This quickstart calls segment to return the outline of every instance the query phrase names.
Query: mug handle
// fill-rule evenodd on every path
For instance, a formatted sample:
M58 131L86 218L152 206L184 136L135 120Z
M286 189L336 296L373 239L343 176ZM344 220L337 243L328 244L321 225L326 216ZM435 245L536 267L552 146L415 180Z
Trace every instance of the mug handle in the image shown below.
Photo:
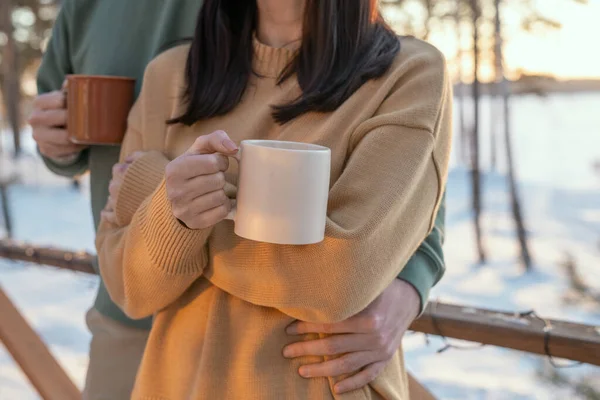
M61 87L61 91L64 97L63 102L63 108L68 111L68 85L69 87L68 78L67 80L66 76Z
M237 200L232 200L232 207L229 213L228 214L224 219L234 221L235 223L235 219L237 212ZM238 167L240 166L241 160L241 155L242 151L241 147L240 147L235 155L227 157L235 159L238 163ZM238 181L238 185L239 187L239 183Z

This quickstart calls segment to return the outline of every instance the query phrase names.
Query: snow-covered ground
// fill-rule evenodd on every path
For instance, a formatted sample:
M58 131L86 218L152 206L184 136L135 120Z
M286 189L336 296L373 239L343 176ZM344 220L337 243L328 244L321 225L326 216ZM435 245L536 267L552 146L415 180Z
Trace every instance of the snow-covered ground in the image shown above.
M433 299L503 310L535 310L542 316L600 325L600 305L580 300L571 289L563 263L571 255L579 273L591 288L600 293L600 175L593 172L593 163L600 160L600 95L559 95L546 98L522 97L514 100L514 135L520 186L535 264L533 272L524 274L518 263L518 252L508 206L503 163L493 172L490 167L489 141L482 142L482 156L486 171L484 179L484 232L489 261L484 267L476 264L471 220L468 175L455 155L448 185L446 246L447 273L432 293ZM440 339L430 337L428 345L423 334L408 334L404 343L408 368L441 399L455 400L522 399L587 399L565 386L558 388L539 376L549 368L545 358L489 347L436 352L443 345ZM0 283L40 334L77 384L82 385L87 361L86 351L90 338L84 323L84 313L93 301L97 280L93 277L0 260ZM16 238L33 243L93 251L93 236L87 182L79 192L71 188L68 181L52 176L34 155L31 139L26 132L24 139L29 154L17 166L24 178L22 184L11 187L10 196L14 217ZM8 354L0 345L0 400L26 400L38 398ZM558 371L569 379L594 377L600 382L600 368L587 366ZM3 173L16 166L0 156L0 168ZM489 121L489 103L485 101L482 108L484 121ZM4 149L8 146L8 137L3 137ZM474 344L459 343L470 348Z

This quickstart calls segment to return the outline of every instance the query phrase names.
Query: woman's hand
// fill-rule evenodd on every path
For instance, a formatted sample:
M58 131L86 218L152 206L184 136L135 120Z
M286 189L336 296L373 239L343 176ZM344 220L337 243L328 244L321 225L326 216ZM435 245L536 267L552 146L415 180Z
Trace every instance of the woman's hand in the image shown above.
M112 171L112 178L109 184L109 197L106 205L104 209L101 213L102 218L113 224L117 224L116 211L116 200L127 171L128 167L146 153L142 151L137 151L126 157L123 163L118 163L113 166Z
M225 182L224 172L228 169L229 163L228 156L235 156L238 149L224 131L216 131L208 135L200 136L185 153L171 162L167 165L165 174L167 194L172 207L173 215L190 229L203 229L214 225L224 219L231 209L231 201L226 195L224 190Z

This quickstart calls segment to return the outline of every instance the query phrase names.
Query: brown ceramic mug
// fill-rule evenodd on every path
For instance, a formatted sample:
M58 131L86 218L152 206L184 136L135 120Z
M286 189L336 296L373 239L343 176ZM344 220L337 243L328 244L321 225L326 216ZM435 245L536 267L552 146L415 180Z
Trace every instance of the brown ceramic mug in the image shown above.
M109 76L77 75L68 75L66 88L67 120L67 130L71 141L78 144L111 145L118 145L122 142L127 126L127 118L133 103L134 95L135 79L125 77Z

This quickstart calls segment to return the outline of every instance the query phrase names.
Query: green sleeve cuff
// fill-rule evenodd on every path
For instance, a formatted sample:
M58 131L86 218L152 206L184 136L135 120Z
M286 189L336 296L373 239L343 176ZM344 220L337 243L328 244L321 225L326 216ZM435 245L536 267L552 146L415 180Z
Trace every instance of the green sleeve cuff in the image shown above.
M80 153L78 157L74 159L71 163L66 164L58 162L46 157L42 156L42 158L46 166L53 172L58 175L70 178L84 174L88 169L89 153L89 149L85 149Z
M400 273L397 278L410 284L417 292L420 298L420 308L419 315L423 312L428 300L431 289L438 281L445 268L442 260L430 249L428 243L424 242Z
M432 288L441 278L445 271L445 266L442 246L444 241L445 215L445 192L436 216L435 225L433 229L397 277L410 284L417 292L421 300L420 309L420 315L423 311L429 298L429 294Z

